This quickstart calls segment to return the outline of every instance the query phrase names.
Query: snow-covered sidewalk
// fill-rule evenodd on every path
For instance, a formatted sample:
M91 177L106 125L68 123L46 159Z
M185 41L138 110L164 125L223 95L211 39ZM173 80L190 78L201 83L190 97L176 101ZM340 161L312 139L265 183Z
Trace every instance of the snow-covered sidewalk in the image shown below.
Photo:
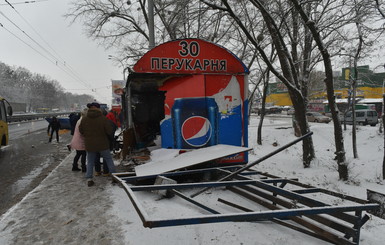
M142 223L123 189L117 185L112 184L111 177L95 177L95 186L87 187L83 174L71 171L71 162L73 158L72 153L44 180L40 186L30 193L18 204L0 218L0 244L82 244L113 244L170 244L174 245L185 244L217 244L226 245L241 244L252 245L256 244L269 245L277 244L298 245L298 243L319 245L327 243L278 225L268 221L262 222L232 222L148 229L143 227ZM170 205L169 213L163 214L180 213L183 209L183 204L172 200L163 200ZM157 213L156 206L151 212Z
M111 196L112 181L110 177L104 177L100 176L95 178L96 185L91 188L87 187L83 172L71 172L71 165L74 154L70 154L35 190L31 192L19 203L2 216L0 222L0 244L117 244L124 244L122 243L111 243L111 236L118 241L123 239L120 227L120 223L114 221L109 212L113 203Z
M111 178L99 176L94 178L96 185L88 188L83 173L71 171L71 165L74 154L70 154L39 186L0 218L0 244L110 244L227 244L280 244L284 242L288 244L298 244L297 236L304 236L299 233L269 222L234 222L158 228L151 229L144 228L140 219L123 189L118 184L113 184ZM174 204L172 199L167 201L170 205L169 214L180 211L184 206L179 203ZM326 244L310 237L300 238L308 244ZM155 207L152 212L157 212Z

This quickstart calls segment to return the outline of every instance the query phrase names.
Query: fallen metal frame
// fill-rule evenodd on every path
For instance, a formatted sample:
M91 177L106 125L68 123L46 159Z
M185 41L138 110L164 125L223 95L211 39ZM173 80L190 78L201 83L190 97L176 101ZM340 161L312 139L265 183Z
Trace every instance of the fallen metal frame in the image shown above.
M172 226L235 221L239 222L271 220L276 223L334 244L359 244L360 236L360 229L368 219L368 215L363 215L363 212L377 209L379 204L369 202L365 200L304 184L294 179L287 179L256 171L250 170L232 175L244 166L231 166L220 168L211 168L182 171L160 174L165 177L184 179L192 175L203 175L208 173L214 175L220 175L224 176L230 173L232 178L226 181L201 182L158 185L154 185L155 178L160 175L138 176L133 173L123 173L113 174L113 178L120 183L128 195L143 223L144 227L150 228ZM134 192L139 191L153 191L156 190L166 190L187 201L207 211L212 214L172 219L152 219L143 207ZM184 194L179 190L195 188L214 188L216 187L224 187L233 192L269 209L271 211L255 211L249 208L241 206L231 201L219 198L218 201L224 204L229 205L243 211L242 213L229 213L223 214L203 204ZM325 203L306 196L308 194L328 195L346 200L354 204L338 206ZM250 179L248 175L257 175L260 179ZM298 188L293 190L286 189L288 186Z

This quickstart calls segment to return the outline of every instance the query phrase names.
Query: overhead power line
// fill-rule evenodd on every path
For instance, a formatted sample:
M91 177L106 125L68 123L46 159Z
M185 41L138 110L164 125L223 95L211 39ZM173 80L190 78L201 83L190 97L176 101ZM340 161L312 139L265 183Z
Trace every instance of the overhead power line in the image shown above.
M61 60L63 60L60 56L52 47L38 32L27 20L23 17L11 3L10 4L8 0L5 0L6 3L18 14L20 18L22 18L25 23L32 29L35 34L39 36L42 41L55 53ZM44 0L46 1L48 0Z
M2 12L0 10L0 14L16 27L20 31L30 39L34 43L41 49L51 57L51 58L48 57L18 36L7 29L1 23L1 25L5 30L39 54L44 58L51 62L68 75L73 78L84 86L89 90L95 93L99 96L105 99L105 97L97 93L96 90L91 88L91 85L81 79L80 77L71 66L67 63L43 37L38 32L16 9L13 5L9 1L5 0L6 4L2 5L9 5L19 16L34 32L55 54L53 54L34 39L29 35L15 23ZM42 0L40 1L33 1L19 2L19 4L24 3L30 3L34 2L49 1L47 0Z
M29 44L13 33L5 27L4 26L1 22L0 25L0 26L13 36L22 42L29 47L35 51L43 57L48 60L52 63L55 64L55 62L51 60L46 56L39 51Z
M44 58L56 66L68 75L84 85L85 87L93 92L94 92L93 89L89 88L92 87L87 83L83 81L75 75L66 70L61 66L58 63L56 59L54 60L52 60L34 47L12 32L8 29L2 24L0 22L0 26L6 30L6 31L19 40L36 52Z
M49 0L36 0L34 1L30 1L16 2L12 3L13 5L24 4L34 3L47 1ZM8 5L8 3L6 4L0 4L0 6L7 5Z
M33 42L37 45L48 54L54 59L56 60L56 57L53 55L46 49L34 39L22 29L15 23L9 18L1 11L0 10L0 15L1 15L5 18L11 23L19 30L25 35Z

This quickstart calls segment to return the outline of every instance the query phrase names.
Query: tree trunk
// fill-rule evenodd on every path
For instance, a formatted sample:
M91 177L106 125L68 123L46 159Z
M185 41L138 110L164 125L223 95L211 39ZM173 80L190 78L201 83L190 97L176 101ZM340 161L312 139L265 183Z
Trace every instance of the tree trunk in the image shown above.
M304 135L310 131L309 128L306 116L306 104L303 97L295 95L289 91L293 105L295 109L295 119L297 122L301 132L301 135ZM306 168L310 167L310 162L314 159L315 155L314 147L312 137L308 137L303 140L302 148L303 150L303 166Z
M344 180L348 180L348 174L346 162L342 129L338 114L337 113L337 107L335 101L334 93L333 76L333 71L331 63L330 55L328 51L323 42L321 35L314 22L309 20L309 18L302 8L302 7L297 0L291 0L298 12L300 13L301 17L310 30L319 50L320 50L323 59L325 70L325 76L326 74L325 82L327 91L327 95L330 109L331 110L334 127L334 133L336 149L336 158L338 166L339 178Z
M257 132L257 143L258 145L262 145L262 127L265 114L265 107L267 94L268 88L268 79L267 79L265 80L264 81L264 85L262 99L262 104L260 116L260 119ZM268 71L267 75L267 77L269 73Z
M250 118L252 117L250 117L252 109L254 102L254 98L256 90L257 92L258 86L260 84L255 85L255 86L251 94L249 95L248 100L249 101L248 108L248 113L249 111L248 116L249 114L248 119L248 124L250 124Z

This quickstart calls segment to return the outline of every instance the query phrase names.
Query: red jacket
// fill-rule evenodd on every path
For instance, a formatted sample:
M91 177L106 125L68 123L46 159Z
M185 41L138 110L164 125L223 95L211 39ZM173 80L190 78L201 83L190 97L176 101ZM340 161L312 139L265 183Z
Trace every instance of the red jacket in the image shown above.
M116 118L115 113L111 112L110 112L106 115L107 119L108 119L112 121L116 126L118 126L118 122Z

